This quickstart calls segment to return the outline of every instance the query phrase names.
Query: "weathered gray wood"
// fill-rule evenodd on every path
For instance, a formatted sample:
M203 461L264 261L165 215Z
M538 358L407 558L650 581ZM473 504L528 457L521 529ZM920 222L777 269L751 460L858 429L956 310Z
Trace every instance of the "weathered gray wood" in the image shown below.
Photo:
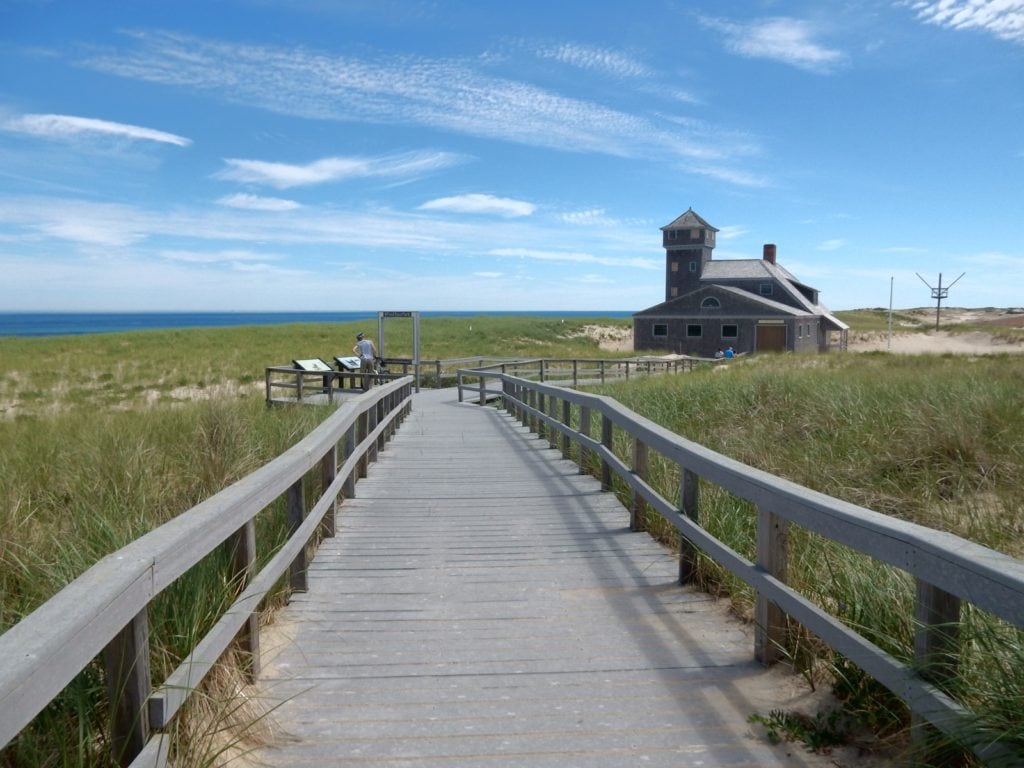
M685 516L695 524L699 525L699 476L685 468L680 468L680 506L679 513ZM697 578L697 561L699 550L685 536L680 535L680 566L679 579L681 584L690 584Z
M602 413L601 420L601 444L609 455L612 453L613 443L613 422ZM601 461L601 484L602 490L610 490L612 486L612 463L604 454Z
M289 530L289 536L293 536L301 526L305 518L305 496L303 479L299 478L288 490L286 496L286 517ZM292 592L305 592L307 588L307 547L305 546L296 554L289 571L289 586Z
M570 431L567 429L562 432L561 443L561 451L563 459L569 459L571 454L571 448ZM561 400L561 420L562 424L567 426L571 424L571 403L567 400Z
M646 482L649 470L649 456L647 446L639 439L633 439L633 463L632 472L640 480ZM630 510L630 529L636 532L646 530L646 506L642 495L638 492L633 492Z
M278 622L291 643L269 650L263 691L284 701L273 715L290 738L249 757L264 765L414 765L423 768L457 765L606 766L632 765L676 766L697 760L716 766L826 765L827 759L793 755L750 736L746 718L758 707L745 700L742 688L763 672L750 657L750 633L705 596L678 588L676 559L648 537L627 531L628 511L542 441L531 439L512 417L473 405L430 407L424 400L439 395L423 392L407 429L402 429L360 489L360 496L344 505L337 537L324 543L310 567L310 592L296 596Z
M149 631L147 613L144 609L119 632L113 638L104 649L103 656L108 701L111 711L111 751L114 762L127 767L143 750L149 738L149 723L145 705L151 689L151 680L149 650Z
M171 737L166 734L155 734L147 743L144 748L130 765L129 768L165 768L168 764L171 741Z
M248 585L256 572L257 543L255 521L250 519L239 531L233 540L232 565L232 578L243 588ZM237 636L237 646L243 657L243 672L249 682L253 682L259 674L260 653L259 648L259 632L260 618L257 611L253 610L248 616Z
M959 653L959 635L961 616L961 599L921 580L916 579L915 621L915 664L921 675L944 690L955 680ZM911 732L915 749L921 757L925 756L932 740L933 732L924 719L917 715L913 717Z
M758 509L757 514L757 565L773 578L785 584L788 568L788 524L785 519L773 513ZM763 593L757 592L755 598L755 658L764 665L775 663L784 655L786 623L784 613Z
M356 442L356 426L352 425L344 432L343 441L343 456L346 461L354 455ZM356 468L345 474L345 483L343 487L343 492L344 498L351 498L355 496L357 468Z
M338 457L337 444L325 454L321 461L321 488L326 489L331 486L337 475L337 461ZM321 528L321 535L325 537L331 537L335 535L337 502L333 502L324 518ZM389 425L388 435L393 434Z
M591 411L589 406L585 405L580 405L580 420L579 435L585 438L589 438L591 430ZM587 473L590 459L590 452L586 449L584 440L578 440L579 448L579 470L581 474ZM566 402L572 402L567 399Z

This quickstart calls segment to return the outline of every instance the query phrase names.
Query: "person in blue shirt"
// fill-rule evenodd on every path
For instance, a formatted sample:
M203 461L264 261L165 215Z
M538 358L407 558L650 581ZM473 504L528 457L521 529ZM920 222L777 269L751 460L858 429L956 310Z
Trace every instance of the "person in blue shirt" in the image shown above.
M732 347L728 346L724 352L724 357L727 359L731 359L735 357L735 353Z

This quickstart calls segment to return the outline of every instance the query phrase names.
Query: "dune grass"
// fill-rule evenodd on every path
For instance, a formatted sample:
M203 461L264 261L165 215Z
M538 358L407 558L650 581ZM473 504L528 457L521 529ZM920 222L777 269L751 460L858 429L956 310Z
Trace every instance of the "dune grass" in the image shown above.
M1020 559L1024 552L1024 360L1013 355L978 358L946 356L891 356L882 353L852 356L763 356L683 377L650 379L607 385L599 391L680 434L748 464L828 494L899 518L954 533ZM789 583L899 659L913 659L913 582L906 574L808 532L791 531ZM1024 632L971 607L960 625L963 649L954 694L978 715L972 737L984 732L1024 753ZM824 670L851 711L881 733L902 733L909 723L903 705L846 661L794 627L788 651L811 679ZM711 486L702 488L702 525L751 560L756 546L753 506ZM740 614L749 615L753 598L749 588L707 559L700 560L700 577L706 588L729 595ZM672 468L656 463L651 476L670 499L678 483ZM963 759L955 742L932 764L952 765ZM629 445L618 446L627 457Z

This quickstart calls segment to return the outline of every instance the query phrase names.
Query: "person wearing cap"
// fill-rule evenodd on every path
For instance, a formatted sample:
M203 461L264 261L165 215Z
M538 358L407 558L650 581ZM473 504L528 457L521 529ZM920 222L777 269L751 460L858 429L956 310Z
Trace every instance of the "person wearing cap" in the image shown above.
M356 337L356 344L353 348L353 352L360 358L360 371L362 375L362 386L364 390L368 390L372 385L373 377L376 372L375 367L376 349L372 340L366 338L364 334L360 332Z

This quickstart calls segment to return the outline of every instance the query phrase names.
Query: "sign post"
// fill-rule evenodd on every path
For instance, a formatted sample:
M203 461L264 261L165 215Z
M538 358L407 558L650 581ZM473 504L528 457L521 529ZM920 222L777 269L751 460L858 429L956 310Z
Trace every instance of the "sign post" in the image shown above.
M378 344L380 357L385 358L385 347L384 320L388 318L400 318L413 319L413 340L412 363L414 370L416 392L420 392L420 359L419 312L407 311L378 311Z

